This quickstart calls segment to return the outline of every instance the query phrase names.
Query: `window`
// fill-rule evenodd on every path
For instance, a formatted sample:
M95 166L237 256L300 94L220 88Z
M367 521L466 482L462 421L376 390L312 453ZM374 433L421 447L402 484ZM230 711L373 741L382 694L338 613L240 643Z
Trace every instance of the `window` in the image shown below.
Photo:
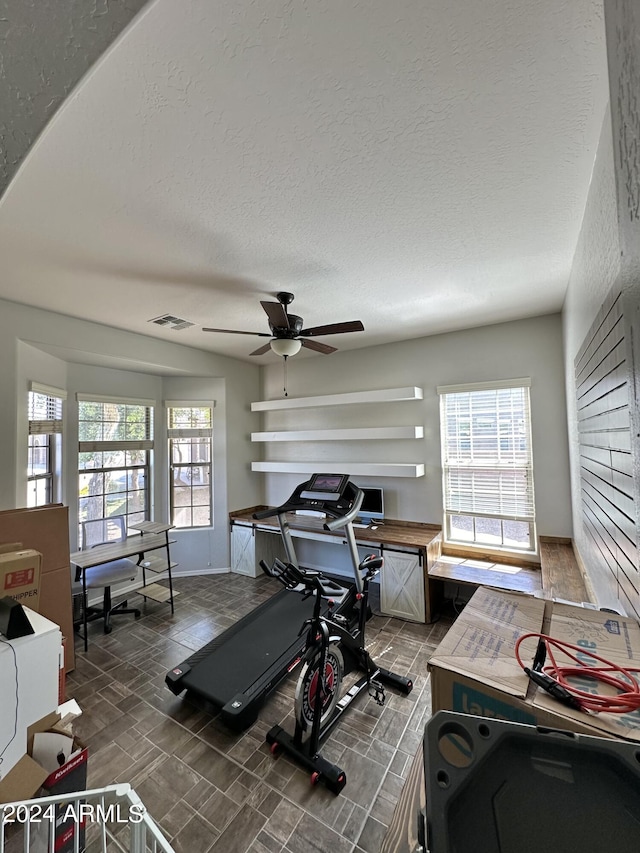
M28 398L28 420L29 424L27 474L28 479L27 506L32 507L41 506L61 500L61 456L62 408L66 392L31 383Z
M153 448L153 409L151 401L126 400L78 394L79 462L79 522L123 514L128 525L150 518L151 455Z
M510 382L482 383L465 386L448 386L437 389L440 396L445 541L488 548L535 551L535 526L529 383L527 378Z
M212 456L212 403L204 404L167 402L168 420L170 502L171 522L178 528L208 527L212 522L211 460Z

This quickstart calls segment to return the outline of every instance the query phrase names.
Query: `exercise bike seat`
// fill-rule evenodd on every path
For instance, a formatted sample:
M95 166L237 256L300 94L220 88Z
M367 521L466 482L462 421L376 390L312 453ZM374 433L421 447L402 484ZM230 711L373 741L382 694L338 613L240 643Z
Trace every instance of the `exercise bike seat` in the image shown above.
M359 571L363 572L368 571L375 573L384 565L384 558L382 555L370 554L363 558L358 567Z

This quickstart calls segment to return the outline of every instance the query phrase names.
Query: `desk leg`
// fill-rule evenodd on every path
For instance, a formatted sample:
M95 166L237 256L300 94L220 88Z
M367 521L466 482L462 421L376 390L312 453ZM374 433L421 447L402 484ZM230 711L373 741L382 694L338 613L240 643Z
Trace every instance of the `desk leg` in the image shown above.
M165 534L166 538L166 547L167 561L168 575L170 594L170 600L171 614L174 615L174 602L172 580L171 557L170 552L169 535L167 530Z
M88 650L88 621L87 614L88 604L86 584L86 571L82 569L83 595L83 617L84 639L84 646L85 654Z

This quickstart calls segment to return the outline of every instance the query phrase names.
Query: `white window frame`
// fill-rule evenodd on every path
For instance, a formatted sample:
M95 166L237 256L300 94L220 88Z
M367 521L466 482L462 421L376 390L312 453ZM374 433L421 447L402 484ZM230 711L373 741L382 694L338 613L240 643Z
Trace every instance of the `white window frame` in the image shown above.
M27 506L34 507L62 501L62 453L63 407L67 392L61 389L31 381L28 390L28 452L27 475ZM46 449L46 469L40 473L32 473L33 453L39 446ZM38 500L39 487L44 481L46 496L44 500Z
M154 436L154 413L155 401L147 399L116 397L79 392L75 395L78 402L78 421L79 435L82 428L81 407L83 403L98 405L110 404L132 407L140 407L145 409L145 437L130 438L121 436L115 439L102 437L98 440L78 440L78 486L81 476L89 472L110 477L119 473L124 479L123 489L115 494L124 494L124 511L110 512L108 498L111 492L103 490L90 497L101 498L100 514L91 517L108 517L112 515L124 515L128 524L152 519L152 489ZM96 468L82 468L80 464L80 454L97 452L104 453L135 452L144 451L144 463L106 464ZM144 471L144 489L134 489L130 487L132 475L141 469ZM84 496L78 487L78 517L80 534L81 522L89 519L82 510ZM143 495L143 508L134 508L130 506L130 495ZM101 423L110 423L106 419Z
M505 551L532 554L537 553L530 400L530 378L519 378L460 385L439 386L443 485L444 541L450 544L485 551ZM529 531L529 547L520 547L512 541L505 543L505 523L510 521L527 523ZM490 541L487 535L480 539L476 528L483 518L499 522L500 541ZM472 522L471 538L456 538L452 531L453 517L469 517ZM500 415L508 414L507 402L516 407L517 420L500 419ZM478 423L482 418L482 407L487 411L484 430ZM509 401L503 390L516 392ZM496 407L492 410L494 394Z
M168 472L169 508L171 524L177 529L192 530L209 528L213 527L213 422L215 401L169 400L164 402L167 412ZM180 523L177 517L177 512L181 507L175 504L175 479L177 467L181 469L187 469L194 472L198 469L208 468L209 487L208 492L208 505L209 521L204 524L194 524L184 525ZM208 447L209 461L189 461L176 466L173 459L173 442L179 439L208 439ZM210 427L172 427L172 409L206 409L210 411L209 421ZM193 522L194 508L205 505L192 503L183 506L190 510L191 522ZM193 495L193 485L194 477L190 481L191 494Z

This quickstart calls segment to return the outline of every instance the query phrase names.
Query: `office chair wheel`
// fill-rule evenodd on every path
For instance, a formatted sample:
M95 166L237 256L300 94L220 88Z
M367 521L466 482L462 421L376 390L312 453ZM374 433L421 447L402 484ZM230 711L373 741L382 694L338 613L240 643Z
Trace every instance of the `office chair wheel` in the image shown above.
M139 619L141 615L141 611L137 609L134 612L134 617L135 619Z
M113 626L111 625L105 625L104 628L104 632L105 634L109 634L112 632L113 628Z

